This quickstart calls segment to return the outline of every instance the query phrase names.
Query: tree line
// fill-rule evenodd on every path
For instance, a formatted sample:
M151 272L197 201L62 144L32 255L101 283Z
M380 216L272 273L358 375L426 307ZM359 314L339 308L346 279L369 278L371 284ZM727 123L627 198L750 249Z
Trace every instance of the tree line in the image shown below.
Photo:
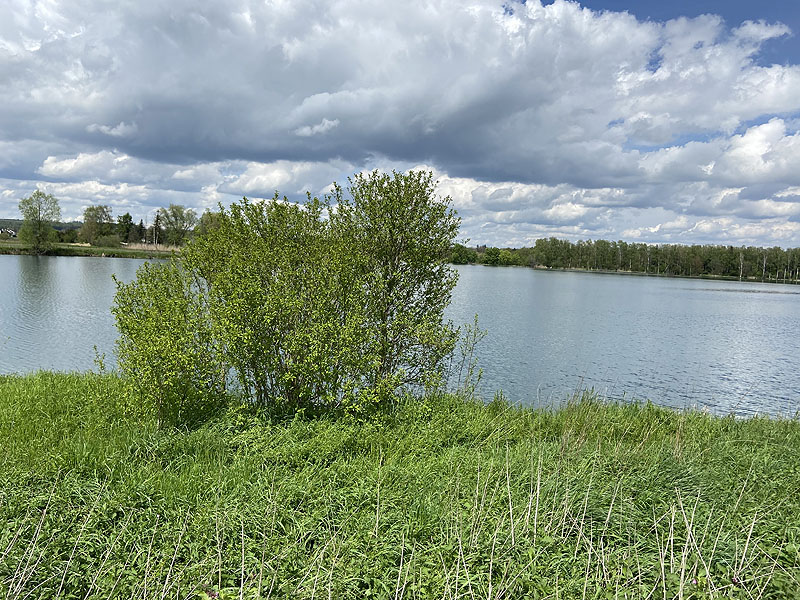
M697 245L630 243L624 241L582 240L575 242L551 237L536 240L533 247L501 248L483 245L471 248L457 243L451 247L450 262L454 264L482 264L496 266L525 266L537 268L627 272L653 275L699 277L707 276L768 282L800 283L800 248L786 249L777 246L766 248L750 246ZM37 189L31 196L20 201L19 207L23 217L23 224L19 232L20 239L30 244L35 252L44 252L52 242L84 242L95 246L114 247L124 243L183 245L194 235L202 236L219 226L220 213L207 211L198 218L196 212L181 205L172 204L158 210L152 224L146 227L142 219L137 225L128 212L115 218L109 205L93 205L84 209L82 225L55 231L52 225L60 219L60 209L56 198Z
M89 206L84 210L82 226L77 235L78 240L100 246L115 246L123 242L132 243L165 244L175 246L181 246L186 242L198 221L195 211L181 205L171 204L166 208L159 208L152 223L146 227L142 219L136 224L129 212L121 215L114 220L110 206L104 205Z
M451 262L455 264L516 265L536 268L626 272L670 276L707 276L770 282L798 283L800 279L800 248L786 249L778 247L765 248L750 246L694 245L631 243L620 241L592 240L572 242L551 237L536 240L533 247L499 249L495 247L479 246L471 248L457 243L451 253Z
M28 243L35 253L45 252L54 242L71 243L80 242L103 247L115 247L129 243L161 244L179 246L184 244L197 227L205 227L215 218L207 211L199 220L194 210L175 204L158 210L152 224L147 227L141 218L137 224L129 212L114 218L112 208L107 205L90 205L84 209L82 223L71 227L63 225L57 229L53 226L62 218L57 198L38 190L20 201L19 206L23 221L17 236L24 242Z

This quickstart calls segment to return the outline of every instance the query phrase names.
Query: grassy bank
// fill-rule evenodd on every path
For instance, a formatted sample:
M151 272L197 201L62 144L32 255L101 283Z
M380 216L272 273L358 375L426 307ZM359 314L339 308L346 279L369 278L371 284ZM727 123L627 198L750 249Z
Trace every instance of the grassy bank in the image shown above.
M645 405L605 405L587 396L555 411L525 411L498 403L486 405L444 397L404 403L392 413L364 422L332 417L272 421L235 406L195 431L160 431L126 396L116 376L42 374L0 377L0 593L5 597L131 598L222 597L382 598L615 598L800 598L800 422L787 420L717 418L698 413L680 413Z
M90 246L79 244L55 243L46 255L52 256L83 256L150 259L157 258L169 258L174 252L170 250L165 250L156 248L136 247L138 248ZM16 240L1 240L0 245L0 254L23 255L31 253L28 246Z

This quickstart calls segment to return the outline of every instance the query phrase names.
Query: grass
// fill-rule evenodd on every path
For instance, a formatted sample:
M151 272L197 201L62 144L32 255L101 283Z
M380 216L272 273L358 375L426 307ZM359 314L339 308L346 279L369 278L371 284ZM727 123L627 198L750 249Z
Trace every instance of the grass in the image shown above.
M87 256L148 259L153 258L167 258L175 253L175 248L161 245L154 247L142 244L132 244L127 246L113 247L91 246L79 244L55 243L46 254L53 256ZM29 254L30 250L28 246L17 240L0 240L0 254Z
M796 420L719 418L696 412L677 412L648 405L606 405L588 394L554 410L524 410L498 401L486 405L445 396L403 402L394 410L365 421L339 417L272 419L232 403L226 412L194 431L160 431L135 402L127 401L122 381L113 375L43 373L0 377L0 593L7 598L658 598L800 598L800 424Z

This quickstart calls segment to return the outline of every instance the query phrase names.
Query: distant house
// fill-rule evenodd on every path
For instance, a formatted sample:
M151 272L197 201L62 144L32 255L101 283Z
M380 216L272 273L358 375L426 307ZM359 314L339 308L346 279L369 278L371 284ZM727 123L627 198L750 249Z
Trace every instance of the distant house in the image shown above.
M8 235L8 236L13 238L17 237L17 235L15 231L10 229L0 229L0 235Z

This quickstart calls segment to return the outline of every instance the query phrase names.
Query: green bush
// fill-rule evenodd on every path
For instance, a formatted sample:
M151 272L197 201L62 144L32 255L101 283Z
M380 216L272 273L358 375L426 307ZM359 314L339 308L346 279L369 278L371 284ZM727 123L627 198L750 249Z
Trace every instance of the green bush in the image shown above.
M127 284L117 281L117 291L112 309L120 335L117 342L118 365L136 397L154 411L160 425L195 425L221 404L225 394L227 368L222 360L212 332L206 283L174 260L165 264L146 263L138 270L136 280Z
M335 402L358 388L358 375L365 367L366 358L361 350L363 318L359 300L360 292L350 253L321 213L329 207L315 198L302 207L276 197L268 202L251 202L245 198L221 213L219 227L191 243L184 253L187 266L209 283L211 312L216 334L228 362L235 371L240 389L253 401L263 406L273 404L292 411Z
M458 277L445 263L460 224L447 199L438 199L430 173L384 174L376 172L351 179L347 192L337 185L332 197L293 204L276 196L267 202L251 202L246 198L215 215L215 226L185 247L182 266L144 267L131 285L120 284L114 309L120 331L120 367L135 388L157 408L161 422L181 422L197 398L216 398L224 389L225 373L230 373L239 393L257 405L291 412L336 407L359 413L391 400L399 387L425 385L441 379L444 361L454 348L458 332L442 316Z
M114 248L121 246L121 240L119 236L115 234L110 235L104 235L99 237L95 239L92 246Z
M457 281L457 273L447 265L452 245L458 233L460 220L449 206L449 197L441 201L436 195L432 173L423 171L388 175L376 171L367 175L359 174L350 180L347 196L339 186L335 187L336 211L332 218L335 227L343 232L357 265L365 310L365 327L369 334L365 341L373 365L367 377L372 388L391 391L401 384L418 385L427 383L441 372L443 362L456 345L457 333L450 323L444 323L444 312Z

